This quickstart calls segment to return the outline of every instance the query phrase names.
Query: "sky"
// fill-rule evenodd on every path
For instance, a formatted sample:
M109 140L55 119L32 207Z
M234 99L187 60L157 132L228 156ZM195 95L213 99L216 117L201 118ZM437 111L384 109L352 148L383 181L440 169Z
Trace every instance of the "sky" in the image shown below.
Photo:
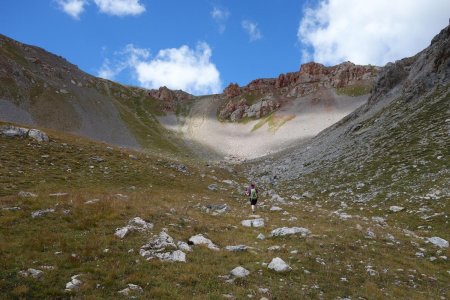
M282 73L297 71L303 63L314 61L330 66L346 61L382 66L389 62L413 55L428 46L432 38L443 28L449 24L450 10L450 1L444 0L271 0L1 0L0 33L24 43L38 46L63 57L87 73L129 85L151 88L166 86L172 89L181 89L196 95L219 93L230 83L237 83L242 86L257 78L273 78Z

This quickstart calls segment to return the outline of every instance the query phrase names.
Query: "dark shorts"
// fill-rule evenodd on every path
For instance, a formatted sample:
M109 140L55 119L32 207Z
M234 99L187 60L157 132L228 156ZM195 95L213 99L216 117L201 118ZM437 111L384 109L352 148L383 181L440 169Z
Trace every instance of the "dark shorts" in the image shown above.
M256 205L257 201L257 199L250 199L251 206L252 205Z

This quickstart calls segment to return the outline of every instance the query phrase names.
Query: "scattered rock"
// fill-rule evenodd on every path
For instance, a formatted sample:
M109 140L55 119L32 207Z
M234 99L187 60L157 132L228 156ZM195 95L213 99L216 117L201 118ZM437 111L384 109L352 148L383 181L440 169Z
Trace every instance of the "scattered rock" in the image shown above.
M242 278L247 276L251 273L248 270L240 266L239 266L235 268L230 272L233 276Z
M31 217L34 218L41 217L47 215L47 214L55 212L55 209L51 208L47 209L46 209L35 211L31 213Z
M42 278L44 274L43 271L36 269L30 268L25 271L20 271L19 274L24 277L31 277L35 279L40 279Z
M68 196L68 193L60 192L56 193L49 194L50 197L61 197Z
M70 291L75 291L79 289L82 283L82 281L78 279L81 275L82 274L78 274L71 277L71 282L70 280L67 284L66 282L66 287L65 291L72 292Z
M246 251L251 247L249 247L245 245L238 245L234 246L227 246L226 245L225 250L233 252L239 252Z
M427 238L427 241L433 244L438 247L443 248L448 248L449 246L449 242L446 240L439 237L430 237L432 238Z
M3 207L2 210L8 211L12 211L21 210L21 208L17 206L13 206L15 207Z
M125 296L129 296L132 292L142 294L144 292L142 288L138 285L132 284L128 284L128 287L118 292L118 293L123 295Z
M177 262L186 262L186 255L183 251L179 250L171 251L167 251L167 248L176 249L177 247L174 242L173 237L169 236L164 230L160 232L160 234L155 236L146 244L141 247L140 251L140 255L149 260L156 258L162 261Z
M207 238L205 238L202 234L198 234L189 238L189 244L196 245L206 245L209 249L217 251L219 250L219 247L212 242L212 241Z
M265 238L265 235L261 233L259 233L257 237L257 239L262 240L266 239Z
M277 272L282 272L291 270L292 268L287 264L280 258L278 257L274 257L270 263L269 262L268 268L273 270Z
M126 195L121 194L119 193L120 194L115 194L114 197L115 199L120 200L128 200L129 197Z
M140 232L149 230L153 229L153 224L145 221L139 217L135 217L129 221L127 226L121 228L117 228L114 235L122 239L127 235L132 232L134 231L138 231Z
M313 193L312 193L308 191L307 191L303 193L302 196L304 198L312 198L313 197Z
M270 247L266 250L271 251L277 251L281 249L281 246L275 245Z
M100 201L100 199L92 199L87 201L86 200L85 204L92 204L96 203Z
M270 211L281 211L284 210L280 207L276 206L272 206L270 209Z
M177 244L177 245L179 249L187 252L191 252L192 250L192 248L185 242L179 241Z
M283 236L289 235L300 234L304 237L310 234L311 233L308 229L300 227L281 227L283 228L278 228L274 230L270 233L270 237Z
M26 198L35 198L39 196L31 192L22 191L21 190L18 194L19 197Z
M212 213L213 215L222 214L226 213L226 212L230 211L230 208L226 205L228 204L208 204L207 206L206 204L205 211L208 213Z
M247 227L264 227L264 219L262 218L258 218L256 219L244 220L241 222L242 226Z
M29 137L39 142L48 142L49 140L47 134L39 130L35 129L30 129L28 132L28 137Z
M376 238L376 234L370 229L368 229L366 233L366 238L370 239L374 239Z
M218 185L216 184L210 184L209 186L208 184L208 189L212 191L217 191L218 189Z
M405 209L403 208L405 207L397 206L390 206L389 210L391 210L389 211L396 213L394 212L399 212Z
M47 134L39 130L35 129L29 129L20 127L16 127L11 125L7 125L0 127L0 134L9 137L28 137L33 139L39 142L48 142L49 140Z

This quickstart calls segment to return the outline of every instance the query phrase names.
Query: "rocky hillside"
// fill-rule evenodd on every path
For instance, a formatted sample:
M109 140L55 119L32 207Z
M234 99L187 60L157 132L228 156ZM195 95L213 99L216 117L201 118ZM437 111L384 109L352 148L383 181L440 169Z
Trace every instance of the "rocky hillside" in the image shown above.
M413 57L403 59L387 65L379 75L371 94L368 103L318 135L309 142L286 150L282 153L251 164L250 173L252 178L267 187L276 187L293 191L301 188L306 185L314 187L314 193L320 193L321 197L332 203L344 202L348 205L369 205L382 208L396 203L409 208L410 221L431 215L433 211L440 216L442 223L433 225L438 227L448 223L450 192L448 182L450 182L450 28L446 27L433 39L430 46Z
M298 72L293 72L279 75L278 78L262 79L258 79L254 80L244 87L240 87L236 84L230 84L224 91L223 96L226 100L220 108L218 114L220 119L235 122L247 118L257 119L266 116L282 107L286 104L312 94L317 94L321 91L333 89L339 94L348 94L351 96L357 96L369 94L372 85L380 68L372 66L359 66L350 62L346 62L332 67L326 67L321 64L312 62L302 65ZM317 97L317 102L324 101L321 97Z
M158 123L157 117L168 111L176 111L181 106L192 100L193 96L181 91L171 91L164 87L157 90L149 90L123 85L86 74L77 67L59 56L54 55L40 48L22 44L0 34L0 120L28 124L80 134L98 140L121 146L136 148L174 152L182 148L180 141Z

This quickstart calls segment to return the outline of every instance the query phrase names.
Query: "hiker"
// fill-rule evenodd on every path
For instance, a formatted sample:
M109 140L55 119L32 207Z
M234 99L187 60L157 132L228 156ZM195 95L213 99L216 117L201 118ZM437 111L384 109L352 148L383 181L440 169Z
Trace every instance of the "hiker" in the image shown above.
M249 198L252 210L252 213L255 213L257 200L258 200L258 191L255 184L254 183L250 183L252 184L247 188L246 193L247 196L249 196Z

